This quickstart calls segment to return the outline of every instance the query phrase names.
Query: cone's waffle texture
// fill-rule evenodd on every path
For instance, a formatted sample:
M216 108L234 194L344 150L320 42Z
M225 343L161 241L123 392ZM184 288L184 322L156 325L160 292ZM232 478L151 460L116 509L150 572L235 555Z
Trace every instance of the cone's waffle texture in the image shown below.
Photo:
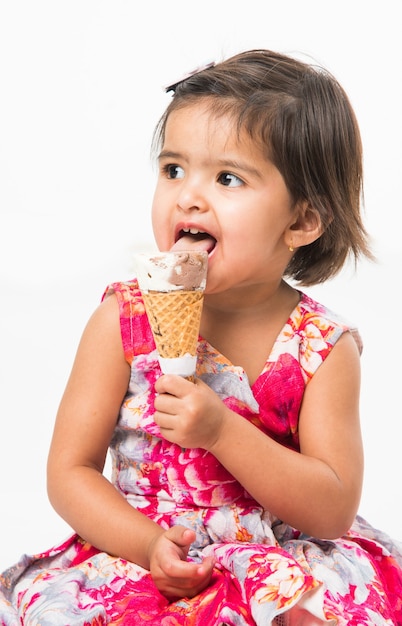
M170 292L144 292L143 297L146 310L159 355L164 358L177 358L188 354L196 356L203 300L203 291L191 291L177 290Z

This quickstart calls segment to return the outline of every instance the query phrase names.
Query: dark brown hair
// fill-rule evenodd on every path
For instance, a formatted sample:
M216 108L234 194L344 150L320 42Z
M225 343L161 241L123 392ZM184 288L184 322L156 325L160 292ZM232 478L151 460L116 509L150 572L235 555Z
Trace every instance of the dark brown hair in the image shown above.
M322 235L314 242L296 250L284 274L305 286L322 282L339 272L350 254L356 261L360 255L373 258L369 248L367 233L362 222L360 209L363 195L362 174L362 148L359 130L353 109L343 89L332 75L324 69L269 50L250 50L236 55L212 67L196 73L173 87L173 98L155 129L154 145L163 145L166 123L171 112L204 99L211 104L211 111L217 115L229 114L233 117L239 133L245 130L252 138L260 143L264 152L280 171L295 202L307 200L312 207L319 212L323 229Z

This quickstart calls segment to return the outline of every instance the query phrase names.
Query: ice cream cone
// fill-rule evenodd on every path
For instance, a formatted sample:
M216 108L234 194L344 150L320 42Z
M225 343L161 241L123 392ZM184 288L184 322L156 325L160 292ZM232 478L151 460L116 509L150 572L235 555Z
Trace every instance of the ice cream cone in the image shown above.
M179 290L170 292L148 292L143 294L144 302L160 359L183 359L183 366L187 357L196 357L203 298L203 291L183 291ZM163 361L165 369L170 365Z
M159 357L160 366L164 373L174 373L192 379L195 373L197 356L197 348L205 284L207 261L207 254L203 252L181 252L158 253L150 258L140 254L138 280Z

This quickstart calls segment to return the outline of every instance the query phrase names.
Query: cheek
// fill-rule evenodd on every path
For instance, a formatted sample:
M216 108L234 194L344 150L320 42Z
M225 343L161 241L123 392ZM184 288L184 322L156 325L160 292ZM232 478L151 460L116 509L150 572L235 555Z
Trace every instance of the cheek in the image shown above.
M171 244L169 237L171 233L168 224L168 217L167 213L163 208L163 206L155 195L151 209L151 220L154 237L157 245L160 250L167 250Z
M248 243L257 237L262 235L261 231L263 227L259 219L253 219L253 216L246 217L244 214L244 210L240 210L238 213L227 220L226 233L229 241L236 246L241 246Z
M157 239L161 230L161 218L160 211L157 199L155 196L152 203L151 212L151 221L154 234L156 239Z

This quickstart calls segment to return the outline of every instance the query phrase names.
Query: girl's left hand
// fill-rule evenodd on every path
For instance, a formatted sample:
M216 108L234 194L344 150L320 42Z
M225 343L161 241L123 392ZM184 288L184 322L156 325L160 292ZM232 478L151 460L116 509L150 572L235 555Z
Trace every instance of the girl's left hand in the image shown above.
M215 444L220 435L225 418L229 410L215 392L202 381L196 378L194 383L179 376L169 374L160 376L155 385L155 389L158 394L155 399L155 410L154 419L164 438L185 448L202 448L208 450Z

